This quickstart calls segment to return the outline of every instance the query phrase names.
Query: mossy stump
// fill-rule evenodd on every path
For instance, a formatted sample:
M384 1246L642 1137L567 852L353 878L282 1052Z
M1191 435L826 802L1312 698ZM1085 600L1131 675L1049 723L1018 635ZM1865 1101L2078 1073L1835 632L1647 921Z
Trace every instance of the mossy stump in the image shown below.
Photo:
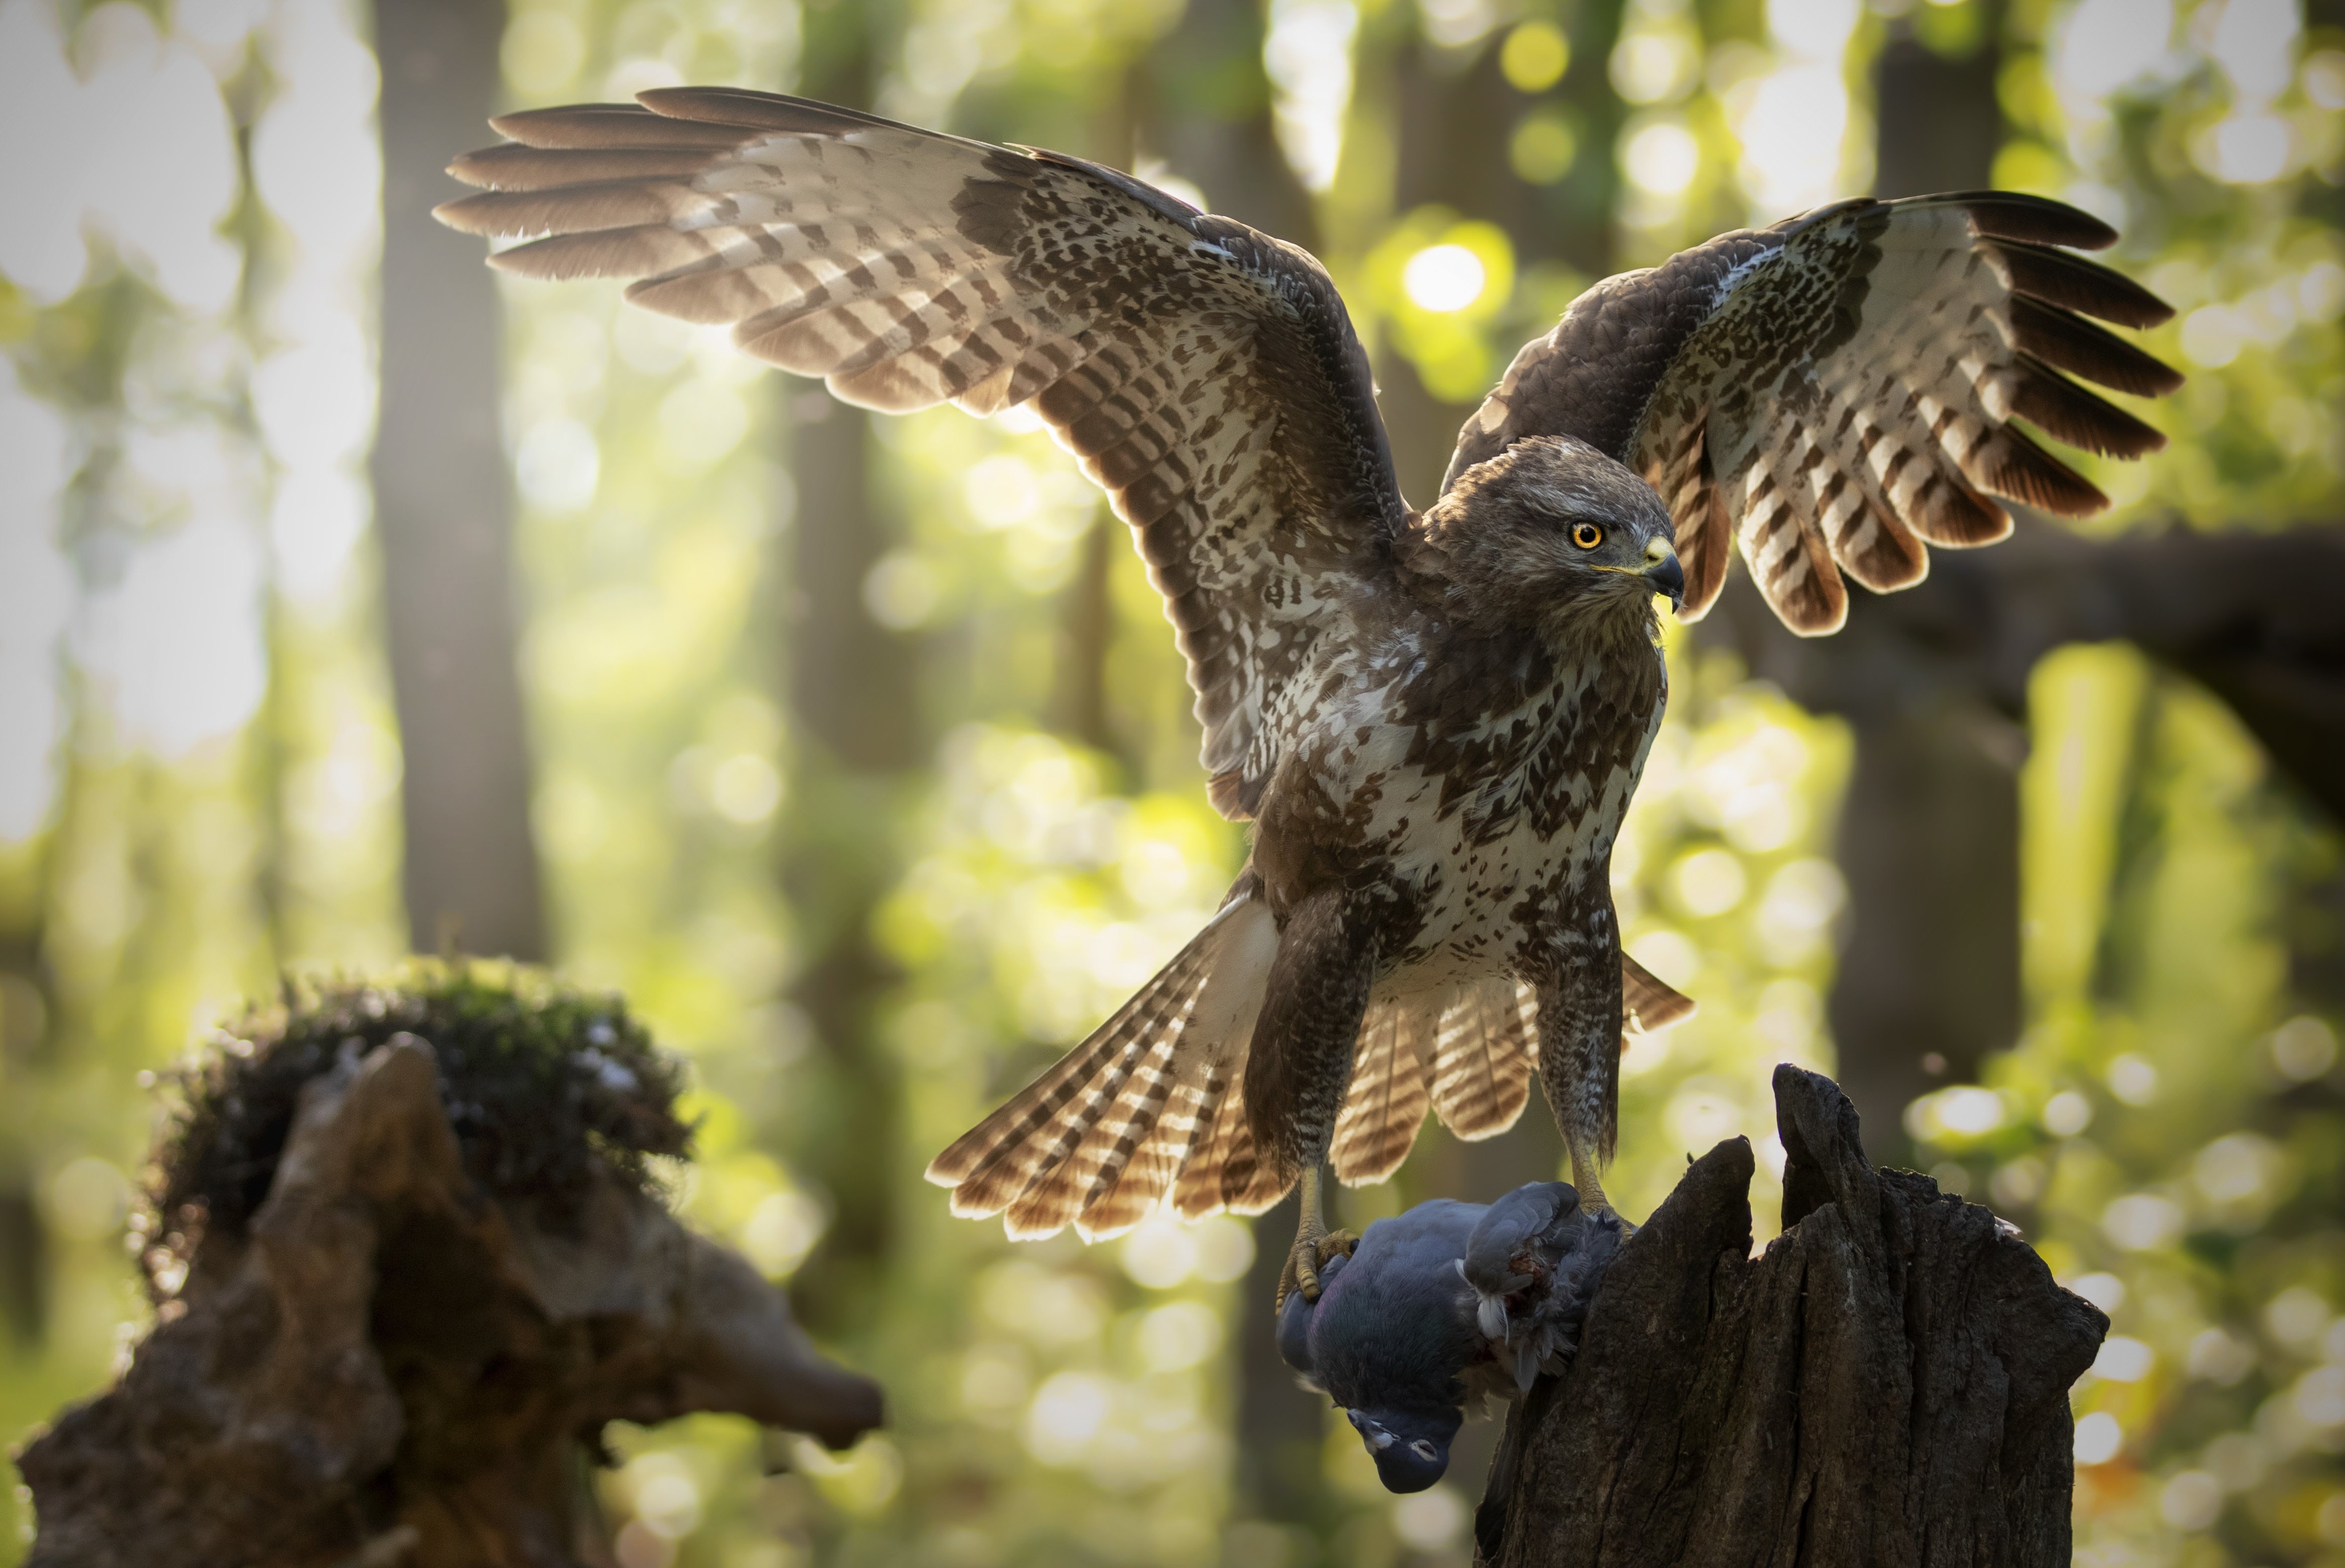
M67 1410L18 1458L39 1517L29 1568L177 1562L273 1568L356 1563L531 1567L610 1562L587 1484L587 1456L607 1420L655 1423L694 1410L731 1411L843 1446L882 1419L878 1386L822 1359L793 1321L785 1298L743 1257L677 1224L646 1178L645 1156L682 1152L689 1132L674 1115L675 1071L621 1015L562 1012L574 997L532 997L444 972L426 993L343 991L188 1075L187 1110L161 1154L147 1264L158 1298L157 1323L112 1390Z

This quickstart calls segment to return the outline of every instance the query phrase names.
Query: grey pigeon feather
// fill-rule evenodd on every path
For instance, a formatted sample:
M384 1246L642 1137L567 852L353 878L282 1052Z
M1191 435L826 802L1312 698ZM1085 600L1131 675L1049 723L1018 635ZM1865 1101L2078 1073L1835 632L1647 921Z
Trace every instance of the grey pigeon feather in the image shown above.
M1323 1291L1316 1304L1290 1294L1277 1324L1281 1357L1347 1411L1388 1490L1405 1493L1430 1487L1445 1473L1451 1442L1469 1405L1526 1390L1540 1369L1559 1370L1569 1359L1592 1292L1619 1240L1619 1225L1609 1216L1587 1217L1568 1184L1545 1182L1518 1189L1488 1207L1437 1198L1367 1227L1352 1256L1332 1258L1321 1270Z

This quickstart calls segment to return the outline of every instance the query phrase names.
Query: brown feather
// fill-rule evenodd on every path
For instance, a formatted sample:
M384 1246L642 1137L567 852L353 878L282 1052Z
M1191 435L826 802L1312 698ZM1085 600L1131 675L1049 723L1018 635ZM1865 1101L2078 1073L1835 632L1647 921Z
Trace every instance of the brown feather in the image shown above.
M1415 1141L1429 1104L1427 1059L1424 1048L1435 1023L1427 998L1407 997L1376 1001L1364 1018L1357 1040L1352 1079L1333 1135L1332 1161L1337 1179L1355 1186L1386 1179L1403 1163Z
M2067 312L2022 296L2011 300L2009 313L2015 346L2049 365L2118 391L2147 396L2169 393L2183 384L2181 375L2154 357L2101 328Z
M2105 222L2072 206L2047 199L2005 191L1978 191L1921 199L1934 205L1958 205L1964 210L1977 232L1984 237L2090 250L2103 249L2117 241L2117 232Z
M2021 431L2007 426L1996 430L1972 455L1964 470L1980 489L2064 516L2079 517L2094 514L2108 507L2108 499L2101 491L2046 452Z
M623 229L643 225L665 224L713 211L719 199L675 183L621 181L537 191L487 191L443 203L432 209L436 219L463 232L498 238L517 238Z
M1651 1033L1693 1016L1698 1004L1658 978L1626 952L1621 955L1624 1020L1629 1030L1635 1033Z
M726 148L622 147L604 149L587 148L546 149L513 143L461 155L446 168L448 175L475 187L502 191L533 191L592 183L653 178L688 178L718 161Z
M2134 458L2164 449L2167 440L2160 431L2056 373L2033 356L2022 354L2015 358L2011 410L2063 442L2106 455Z
M489 125L500 134L525 146L543 148L729 148L746 139L741 128L722 125L704 125L662 117L634 104L587 104L513 112L491 117Z
M2137 282L2106 267L2046 246L2015 240L1997 240L1985 243L1981 249L2001 265L2015 292L2062 309L2137 329L2155 328L2172 319L2174 309Z
M1527 1103L1530 1078L1537 1066L1536 1000L1531 989L1505 975L1461 986L1440 1015L1429 1088L1431 1105L1446 1127L1461 1140L1477 1141L1497 1135L1514 1124Z
M513 246L491 255L490 266L516 276L548 280L595 278L629 279L692 264L712 255L712 238L727 230L679 231L662 224L553 236Z
M921 136L938 135L843 107L797 97L729 87L680 87L645 90L637 95L638 102L655 116L688 123L702 122L774 135L792 135L836 137L875 127L913 131Z

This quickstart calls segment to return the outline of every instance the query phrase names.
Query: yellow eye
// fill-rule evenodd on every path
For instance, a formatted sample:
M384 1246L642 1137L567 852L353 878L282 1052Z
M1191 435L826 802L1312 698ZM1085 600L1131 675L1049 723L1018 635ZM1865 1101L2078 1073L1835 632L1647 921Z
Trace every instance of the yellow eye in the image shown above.
M1570 537L1575 545L1584 550L1592 550L1601 544L1604 537L1603 530L1594 524L1582 522L1574 525L1570 532Z

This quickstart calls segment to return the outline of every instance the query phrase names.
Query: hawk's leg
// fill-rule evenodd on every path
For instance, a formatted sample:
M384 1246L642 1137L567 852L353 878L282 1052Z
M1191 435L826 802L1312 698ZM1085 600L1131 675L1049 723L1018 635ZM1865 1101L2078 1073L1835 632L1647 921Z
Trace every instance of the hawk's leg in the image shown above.
M1278 1285L1275 1306L1282 1307L1287 1296L1299 1288L1307 1300L1316 1301L1321 1289L1319 1272L1333 1257L1348 1255L1357 1247L1357 1236L1347 1230L1329 1230L1325 1220L1324 1201L1330 1167L1325 1165L1306 1166L1300 1177L1301 1216L1297 1235L1292 1246Z
M1611 1210L1600 1183L1600 1167L1610 1160L1616 1138L1619 1074L1623 1014L1617 924L1605 875L1598 871L1596 891L1582 901L1551 944L1548 972L1538 983L1539 1064L1542 1084L1569 1153L1572 1181L1585 1207L1593 1213Z
M1245 1065L1244 1094L1255 1147L1300 1177L1302 1219L1276 1293L1279 1306L1293 1288L1317 1299L1320 1265L1336 1251L1348 1251L1349 1237L1327 1231L1324 1204L1334 1128L1348 1086L1356 1039L1376 966L1375 931L1357 898L1331 886L1303 899L1287 914Z

